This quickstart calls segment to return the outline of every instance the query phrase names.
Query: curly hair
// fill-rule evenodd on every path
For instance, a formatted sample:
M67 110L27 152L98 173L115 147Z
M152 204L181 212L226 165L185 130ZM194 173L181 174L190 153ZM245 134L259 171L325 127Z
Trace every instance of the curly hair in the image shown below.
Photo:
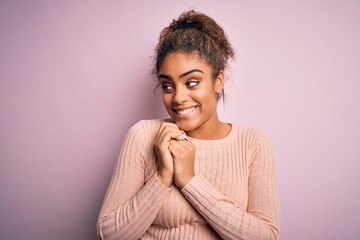
M160 34L159 41L155 49L155 53L153 74L157 76L166 56L170 53L177 52L182 52L188 54L196 53L201 58L212 67L212 76L214 80L220 73L220 71L226 68L229 58L234 58L235 54L233 49L223 29L210 17L202 13L191 10L181 14L178 19L173 20L170 25L162 30Z

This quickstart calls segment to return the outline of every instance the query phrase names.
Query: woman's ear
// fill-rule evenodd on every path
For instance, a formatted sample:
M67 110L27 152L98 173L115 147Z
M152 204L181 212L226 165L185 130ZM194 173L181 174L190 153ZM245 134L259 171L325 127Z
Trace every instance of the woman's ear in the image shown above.
M215 91L217 94L221 94L223 89L224 89L224 72L222 69L217 77L216 76L215 83Z

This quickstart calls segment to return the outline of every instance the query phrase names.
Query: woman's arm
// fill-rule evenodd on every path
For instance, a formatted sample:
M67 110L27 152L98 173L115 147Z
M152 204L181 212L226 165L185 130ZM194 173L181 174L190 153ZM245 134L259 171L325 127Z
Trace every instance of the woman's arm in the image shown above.
M118 158L109 187L102 206L97 225L98 238L103 240L114 239L139 239L148 229L154 220L159 210L168 197L171 189L159 182L155 174L145 185L145 158L149 157L150 151L152 152L153 143L149 143L149 139L147 139L146 133L140 121L132 127L127 134Z
M188 200L223 239L251 239L255 240L268 239L277 239L279 234L279 213L278 200L275 179L275 173L274 158L270 143L264 134L260 139L252 155L253 157L250 167L249 180L249 188L248 209L245 211L219 191L201 175L197 175L191 179L185 187L181 191Z

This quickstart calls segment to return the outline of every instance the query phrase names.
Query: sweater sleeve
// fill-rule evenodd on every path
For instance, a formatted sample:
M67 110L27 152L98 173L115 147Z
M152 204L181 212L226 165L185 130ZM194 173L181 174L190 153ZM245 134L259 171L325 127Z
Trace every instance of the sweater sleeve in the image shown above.
M157 179L156 174L145 183L145 162L144 158L149 157L149 148L153 145L148 143L146 132L140 122L130 129L126 136L117 161L115 167L111 181L101 209L97 224L98 239L106 240L115 239L139 239L145 233L152 223L161 207L168 197L171 189L165 186Z
M270 143L264 134L259 141L253 153L249 169L248 196L248 207L246 211L238 206L234 202L219 191L201 175L197 175L191 179L185 187L181 190L183 194L188 200L223 239L243 239L245 240L278 239L279 231L279 212L277 191L276 186L274 157Z

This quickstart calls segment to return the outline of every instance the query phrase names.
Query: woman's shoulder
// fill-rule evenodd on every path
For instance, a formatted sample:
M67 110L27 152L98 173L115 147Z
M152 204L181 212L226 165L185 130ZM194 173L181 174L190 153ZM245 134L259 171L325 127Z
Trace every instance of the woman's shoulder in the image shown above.
M246 126L247 125L233 124L232 123L234 134L234 139L233 143L244 153L247 155L252 156L254 152L264 149L271 149L271 144L268 138L266 132L258 128Z
M266 133L262 130L261 129L249 126L238 124L234 123L236 124L232 124L236 129L239 134L250 136L260 136L265 134Z
M125 143L129 143L133 146L137 146L141 149L147 149L153 145L153 142L155 138L159 128L162 122L166 121L166 119L150 119L148 120L141 120L132 125L128 130L125 137L124 141Z
M266 138L267 138L267 136L266 132L258 128L248 126L244 125L236 124L232 124L233 127L238 138L239 138L246 142L255 144L256 145L261 139Z
M169 119L148 119L144 120L141 120L137 122L129 128L128 134L133 134L140 135L144 137L147 136L151 136L149 137L156 135L160 126L162 122L169 121Z
M151 131L158 130L162 122L169 121L168 119L144 119L146 120L141 120L135 123L131 128L132 129L140 129L143 131Z

